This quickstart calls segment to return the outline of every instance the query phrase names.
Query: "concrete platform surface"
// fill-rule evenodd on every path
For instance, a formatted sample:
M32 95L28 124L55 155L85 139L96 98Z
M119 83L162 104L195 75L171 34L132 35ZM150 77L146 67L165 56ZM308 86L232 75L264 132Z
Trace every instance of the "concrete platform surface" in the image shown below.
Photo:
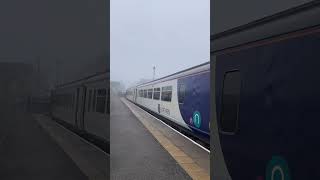
M106 180L110 179L110 169L109 165L110 155L104 152L97 147L70 131L66 129L62 126L54 121L49 117L44 115L34 114L35 118L38 122L50 135L56 142L77 165L86 176L91 180Z
M120 180L187 180L192 179L176 161L160 144L128 108L125 104L121 102L120 98L114 95L111 95L111 107L110 126L111 138L110 151L111 157L110 161L111 179Z
M192 140L184 135L176 131L155 117L131 102L124 98L121 99L146 128L148 129L155 138L170 154L178 163L193 179L202 180L210 180L210 151L209 151L202 147Z
M39 124L34 119L31 114L26 113L21 110L16 109L5 106L0 109L1 124L0 129L0 180L19 180L23 179L42 180L74 180L72 179L81 180L89 179L78 167L73 161Z

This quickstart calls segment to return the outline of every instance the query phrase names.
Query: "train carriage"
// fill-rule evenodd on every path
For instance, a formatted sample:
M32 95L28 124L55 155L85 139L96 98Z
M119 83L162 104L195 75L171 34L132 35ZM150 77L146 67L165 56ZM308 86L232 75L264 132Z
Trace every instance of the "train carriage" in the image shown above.
M205 63L200 65L174 74L149 82L132 87L127 90L126 97L133 102L162 117L179 126L184 130L207 143L209 143L209 115L210 108L209 104L210 80L209 81L210 73L210 63Z
M319 153L320 147L318 130L320 113L319 95L320 89L318 78L320 63L320 1L313 1L275 14L242 26L216 34L211 37L211 68L216 70L211 72L211 80L212 88L211 92L213 116L211 136L214 149L211 163L213 179L229 180L234 179L270 180L275 179L283 180L298 179L320 179L320 171L317 170L320 157Z
M51 106L51 111L52 117L70 128L80 134L98 143L103 149L107 148L110 141L109 129L110 101L109 92L108 73L100 73L75 81L57 86L52 93L52 98L53 102Z

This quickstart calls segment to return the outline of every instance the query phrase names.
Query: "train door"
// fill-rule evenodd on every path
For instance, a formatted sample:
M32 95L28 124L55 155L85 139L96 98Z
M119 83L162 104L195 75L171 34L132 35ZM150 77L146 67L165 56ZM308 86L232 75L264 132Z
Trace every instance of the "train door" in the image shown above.
M79 128L82 130L84 130L84 124L85 116L86 108L85 110L86 106L86 101L87 91L87 87L85 86L83 86L82 91L83 89L82 98L82 105L81 112L82 110L81 115L81 116L79 124Z
M75 111L75 122L74 123L76 127L78 123L78 117L79 103L79 98L80 88L77 88L76 92L76 96L75 103L76 104Z
M262 118L256 117L257 118L252 118L257 112L264 114L262 109L257 110L253 108L260 108L258 103L254 107L250 104L254 104L261 99L256 98L251 100L250 103L243 103L246 101L242 101L242 105L240 105L241 94L245 93L247 87L246 84L254 84L259 88L264 81L264 76L262 76L262 70L256 61L252 61L259 58L254 56L255 51L247 52L244 53L239 52L231 54L235 56L229 56L224 54L215 56L215 88L217 128L219 138L220 146L223 152L222 156L228 172L231 177L229 178L240 179L256 179L261 175L240 172L239 168L241 163L245 166L250 168L253 172L259 172L258 167L262 167L260 165L256 164L255 159L250 159L249 153L243 152L243 149L252 149L251 144L246 140L250 139L244 136L244 132L251 135L251 137L257 136L257 133L252 133L258 125L254 125L256 121L251 121L249 124L247 119L252 119L259 120L259 123L262 124ZM245 118L246 122L240 116L244 115L243 111L246 106L250 106L252 110L249 115ZM250 95L255 96L255 88L250 88ZM256 71L255 73L251 73L251 77L244 73L249 73L248 67L250 64L250 72ZM234 154L241 155L240 158L234 158ZM228 147L228 146L238 144L232 149ZM242 146L239 144L246 144L246 146ZM240 125L241 127L242 133L240 133ZM254 142L254 138L251 138L252 142ZM238 149L236 153L234 149Z
M135 101L136 93L135 94L135 90L134 88L132 95L133 96L132 101Z
M83 130L84 124L84 114L85 108L84 110L85 103L86 87L82 86L84 87L78 87L76 93L76 101L75 118L75 125L77 129Z
M134 96L134 102L136 102L137 96L137 89L135 89L134 93L135 91Z
M107 97L105 98L107 98L106 109L106 113L109 114L110 114L110 89L108 86L107 91L108 89L107 93Z

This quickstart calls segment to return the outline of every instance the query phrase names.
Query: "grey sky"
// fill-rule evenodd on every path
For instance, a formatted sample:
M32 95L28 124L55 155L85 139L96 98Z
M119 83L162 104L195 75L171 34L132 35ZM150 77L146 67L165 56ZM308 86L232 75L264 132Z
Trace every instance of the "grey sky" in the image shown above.
M108 51L109 20L108 13L107 1L91 0L90 1L84 0L30 0L26 1L14 0L5 0L0 2L0 20L1 24L0 35L0 66L2 62L22 62L35 64L39 58L40 62L42 76L47 78L52 83L63 83L84 77L107 69Z
M158 78L184 69L209 61L210 31L210 9L209 0L160 0L111 0L110 39L111 52L110 53L110 61L111 80L122 81L127 84L137 81L142 78L151 79L153 72L152 67L156 65L156 78Z

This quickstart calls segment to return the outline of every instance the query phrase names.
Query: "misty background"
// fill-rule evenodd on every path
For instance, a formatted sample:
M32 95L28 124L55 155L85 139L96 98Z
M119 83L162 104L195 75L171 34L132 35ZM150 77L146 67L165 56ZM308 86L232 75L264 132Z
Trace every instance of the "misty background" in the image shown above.
M108 8L106 2L79 0L67 0L69 1L57 0L53 1L47 0L30 0L26 1L10 0L5 0L0 2L0 20L1 24L0 33L0 69L7 69L1 71L1 91L7 93L2 95L4 98L9 92L14 96L24 89L24 96L36 95L50 91L55 85L64 83L75 80L100 72L108 71L109 47L109 17Z
M120 83L126 88L137 83L152 80L153 76L153 66L156 67L155 74L155 78L159 78L202 63L209 61L210 35L210 0L204 0L199 1L189 0L164 0L160 1L154 0L111 0L110 6L110 75L111 83Z

